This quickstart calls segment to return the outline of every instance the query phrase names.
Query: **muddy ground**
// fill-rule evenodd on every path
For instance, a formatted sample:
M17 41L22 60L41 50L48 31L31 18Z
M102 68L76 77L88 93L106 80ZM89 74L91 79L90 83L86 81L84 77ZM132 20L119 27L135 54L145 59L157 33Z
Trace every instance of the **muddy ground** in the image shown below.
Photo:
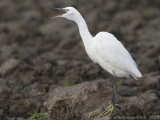
M29 120L34 119L39 120L43 120L47 119L52 120L100 120L117 119L121 120L126 119L154 119L160 119L160 0L93 0L89 1L83 0L24 0L0 0L0 120ZM85 19L92 34L93 35L101 31L107 31L113 33L123 44L131 54L135 60L139 68L143 75L143 77L137 81L132 78L126 79L118 79L118 95L117 102L120 106L117 108L120 110L115 110L111 116L99 117L99 114L110 104L112 89L112 77L100 67L92 62L85 52L76 24L65 19L57 19L46 21L46 19L57 14L57 12L44 8L44 6L64 7L69 6L74 6L80 11Z

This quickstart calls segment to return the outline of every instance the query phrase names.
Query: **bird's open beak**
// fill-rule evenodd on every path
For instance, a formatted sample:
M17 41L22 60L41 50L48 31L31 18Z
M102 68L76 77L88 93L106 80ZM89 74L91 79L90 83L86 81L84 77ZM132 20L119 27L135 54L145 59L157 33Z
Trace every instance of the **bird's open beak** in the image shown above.
M62 8L49 7L44 7L46 8L50 8L58 11L62 11L63 13L63 14L52 17L51 19L58 17L62 17L65 12L66 14L66 10Z

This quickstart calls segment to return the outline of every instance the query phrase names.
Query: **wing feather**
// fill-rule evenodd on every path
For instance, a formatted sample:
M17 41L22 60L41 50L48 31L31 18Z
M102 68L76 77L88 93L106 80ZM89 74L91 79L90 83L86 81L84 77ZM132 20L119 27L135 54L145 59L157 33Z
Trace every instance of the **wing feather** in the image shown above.
M108 33L104 35L104 33L101 35L100 35L96 38L97 40L95 47L97 54L102 59L106 62L110 63L113 66L121 70L127 71L128 72L132 72L133 74L133 70L137 69L137 66L133 59L129 53L124 47L121 43L121 42L116 39L112 34ZM103 35L103 39L102 37Z

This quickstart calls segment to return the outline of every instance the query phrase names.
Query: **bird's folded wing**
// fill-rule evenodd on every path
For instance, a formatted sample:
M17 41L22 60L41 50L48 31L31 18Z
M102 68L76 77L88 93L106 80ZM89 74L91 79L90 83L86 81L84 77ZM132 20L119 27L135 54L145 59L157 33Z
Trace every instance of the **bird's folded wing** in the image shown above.
M132 72L132 70L137 68L137 65L136 64L129 53L128 52L118 40L102 40L96 44L95 47L97 54L100 59L103 59L103 61L107 62L111 65L117 68L125 71Z

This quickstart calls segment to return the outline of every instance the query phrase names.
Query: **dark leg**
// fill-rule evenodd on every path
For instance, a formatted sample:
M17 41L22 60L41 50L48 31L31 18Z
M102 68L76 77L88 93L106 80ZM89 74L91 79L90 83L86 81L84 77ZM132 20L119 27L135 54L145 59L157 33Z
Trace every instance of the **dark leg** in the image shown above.
M117 90L116 79L115 75L113 78L113 88L112 99L111 103L113 106L114 107L115 107L115 103Z
M111 103L104 112L100 114L100 118L101 117L108 114L112 114L113 111L115 107L116 94L117 90L116 79L115 75L113 79L114 80L113 83L113 88L112 99Z

